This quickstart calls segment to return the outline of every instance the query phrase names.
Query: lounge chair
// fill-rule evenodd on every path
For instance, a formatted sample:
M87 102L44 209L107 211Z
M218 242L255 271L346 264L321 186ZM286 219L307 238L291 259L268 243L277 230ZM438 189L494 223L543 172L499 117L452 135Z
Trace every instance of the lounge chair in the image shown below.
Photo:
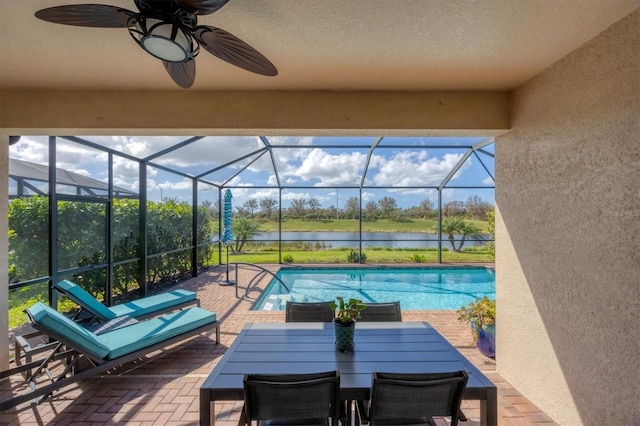
M295 302L287 301L285 309L285 322L329 322L333 321L336 312L330 307L329 302L314 302L310 303L302 302Z
M215 313L196 307L185 309L97 335L40 301L24 311L34 328L58 342L54 350L43 360L35 361L7 371L0 373L0 379L35 368L35 373L26 379L32 391L0 402L0 412L29 400L49 395L54 391L67 385L108 370L119 365L135 360L145 354L201 333L212 328L216 328L216 343L219 343L219 324ZM66 369L56 378L51 377L52 383L36 389L36 378L42 371L46 371L50 362L60 359L66 359ZM79 372L80 355L87 359L91 366Z
M371 399L368 404L357 403L358 415L361 422L371 426L386 425L423 425L436 426L433 416L449 416L451 420L451 426L457 426L459 419L461 399L469 377L465 371L423 374L417 373L373 373L372 378Z
M401 310L399 301L393 301L395 302L377 303L365 303L366 308L360 312L360 317L357 321L362 322L391 321L402 321Z
M138 319L142 319L157 315L166 312L178 309L191 305L200 305L195 292L179 289L170 291L108 307L101 303L90 294L78 285L68 280L63 280L53 285L56 290L66 297L70 299L81 307L81 312L86 311L90 313L94 319L104 322L111 321L118 318L127 317Z

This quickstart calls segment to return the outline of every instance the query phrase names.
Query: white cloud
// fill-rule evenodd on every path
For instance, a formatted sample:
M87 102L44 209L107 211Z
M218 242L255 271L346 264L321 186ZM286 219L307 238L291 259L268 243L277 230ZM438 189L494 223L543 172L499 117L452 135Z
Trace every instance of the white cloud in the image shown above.
M228 137L206 137L191 143L155 159L153 161L159 164L183 168L200 166L204 166L203 172L210 170L223 164L229 163L243 156L265 147L258 137L232 136ZM237 168L252 160L247 158L247 160L228 166L232 168Z
M368 201L373 200L377 197L376 196L374 193L363 191L362 194L362 198L363 204Z
M312 145L317 138L313 137L288 137L270 136L265 138L267 139L271 145L289 145L308 146Z
M276 175L274 174L270 174L267 180L267 184L270 185L277 185L278 181L277 183Z
M346 184L358 184L360 178L366 155L360 152L342 153L335 155L329 153L321 149L316 148L310 151L300 166L293 173L304 181L309 181L315 179L320 180L316 186L326 186Z
M176 190L180 191L185 190L192 190L192 181L187 179L183 179L178 181L172 182L171 181L157 182L151 179L148 179L148 186L149 190Z
M429 153L426 150L422 151L413 151L395 152L389 159L379 155L373 155L370 166L374 172L372 179L373 183L378 186L438 186L461 158L463 154L446 153L441 158L433 157L429 158ZM468 162L462 167L465 168L468 166Z
M259 200L267 198L272 199L278 199L278 196L279 190L275 188L271 189L261 189L252 193L250 196L250 198L258 199Z
M22 137L19 142L9 147L9 154L11 158L13 158L34 163L48 165L48 142L46 137Z
M139 163L132 161L114 158L113 171L114 169L114 177L117 176L122 179L139 179Z

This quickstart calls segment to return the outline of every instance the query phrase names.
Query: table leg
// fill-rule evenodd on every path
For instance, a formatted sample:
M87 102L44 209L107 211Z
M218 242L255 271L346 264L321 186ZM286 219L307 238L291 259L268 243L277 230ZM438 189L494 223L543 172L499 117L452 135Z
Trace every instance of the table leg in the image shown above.
M211 415L214 409L214 401L211 401L211 396L209 392L205 390L201 389L200 392L200 426L210 426L214 425L215 421L215 412L213 416Z
M480 422L481 426L497 426L497 388L493 388L487 390L486 400L480 400Z

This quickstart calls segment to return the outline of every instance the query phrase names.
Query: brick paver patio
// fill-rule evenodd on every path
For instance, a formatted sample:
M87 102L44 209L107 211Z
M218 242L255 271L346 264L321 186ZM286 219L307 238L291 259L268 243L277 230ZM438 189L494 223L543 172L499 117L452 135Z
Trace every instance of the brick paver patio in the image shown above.
M218 267L180 285L178 287L197 291L202 307L216 312L221 323L221 344L215 345L214 331L151 354L135 363L129 364L102 376L89 379L60 390L41 404L26 403L0 414L0 425L110 425L119 424L134 425L197 425L199 420L199 389L201 384L247 322L284 322L284 312L249 311L253 302L268 280L266 276L249 292L249 298L235 298L235 287L217 285L226 278L224 267ZM458 322L454 311L403 311L403 321L428 321L498 386L498 403L499 425L554 425L555 423L495 372L495 362L483 356L468 344L473 340L468 326ZM242 402L215 403L216 426L237 426ZM463 401L463 410L469 419L463 426L479 425L479 403ZM5 398L8 393L24 391L24 384L17 379L0 383L0 397ZM244 296L244 287L254 273L241 269L239 275L240 295ZM447 425L444 419L438 419L439 425Z

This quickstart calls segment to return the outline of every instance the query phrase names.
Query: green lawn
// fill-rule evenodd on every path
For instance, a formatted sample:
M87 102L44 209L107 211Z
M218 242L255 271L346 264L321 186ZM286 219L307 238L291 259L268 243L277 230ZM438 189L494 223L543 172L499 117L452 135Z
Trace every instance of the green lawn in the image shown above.
M436 250L406 250L366 249L362 251L366 256L366 263L434 263L438 262ZM283 250L283 260L290 255L293 259L292 263L347 263L348 250L321 250L303 251ZM442 262L463 263L490 263L494 261L484 247L466 251L457 252L442 250ZM229 262L262 263L278 263L278 250L264 250L264 251L230 255Z

